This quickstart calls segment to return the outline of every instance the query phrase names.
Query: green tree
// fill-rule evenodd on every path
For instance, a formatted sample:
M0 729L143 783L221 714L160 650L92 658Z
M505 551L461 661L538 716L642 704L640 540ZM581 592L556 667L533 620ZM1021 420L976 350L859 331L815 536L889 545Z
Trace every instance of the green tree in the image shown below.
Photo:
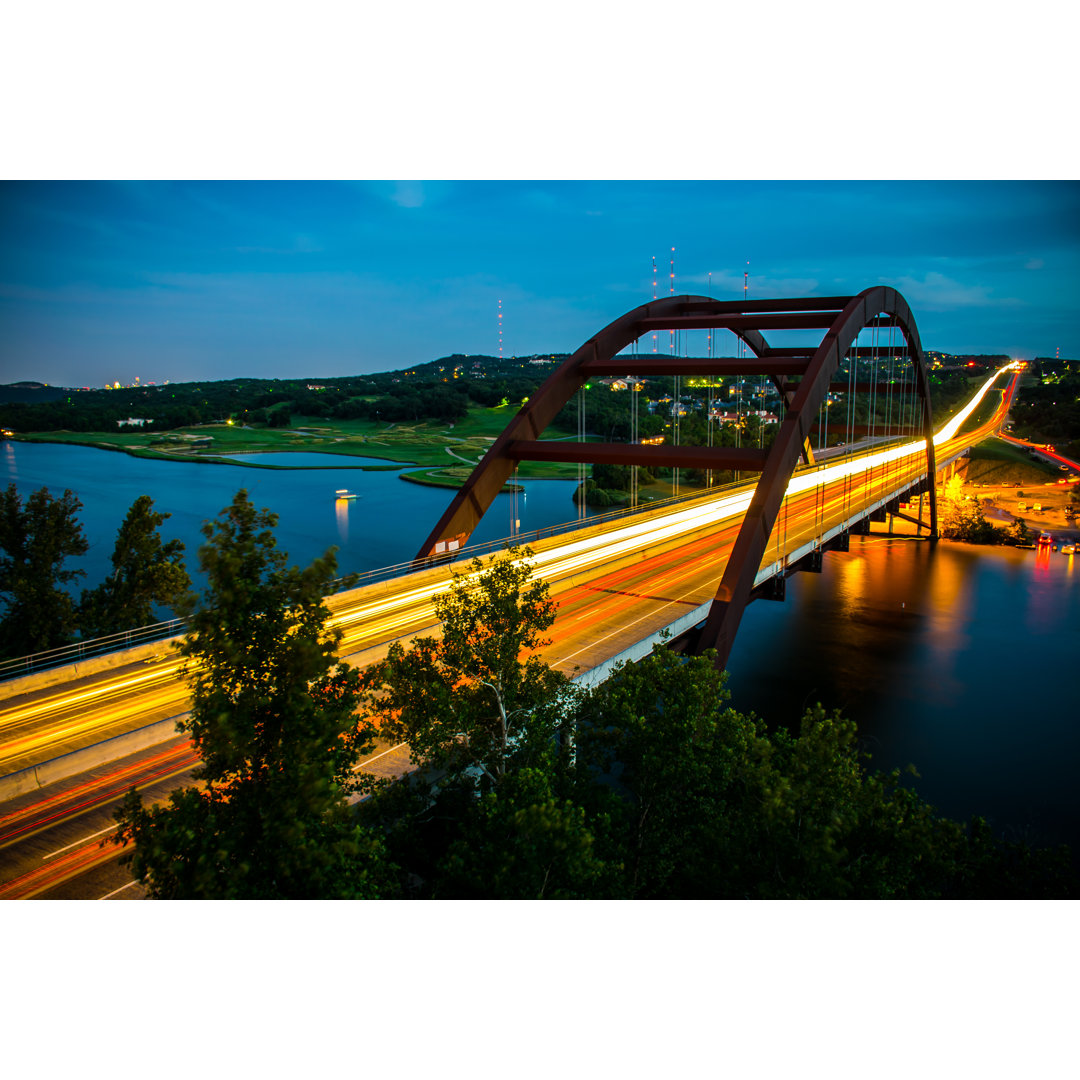
M901 780L901 773L868 773L854 724L817 706L804 715L796 735L782 726L770 732L761 721L728 707L723 674L714 671L710 656L684 658L662 648L640 663L619 670L582 700L573 800L586 809L585 825L594 839L592 855L608 867L623 866L620 893L633 898L880 898L1073 896L1078 884L1065 851L1036 851L995 840L979 818L965 826L941 817Z
M72 639L75 623L73 602L64 587L83 575L85 571L62 569L66 558L85 554L88 545L76 516L83 505L69 489L56 499L44 487L32 493L23 504L15 485L11 484L0 496L0 591L4 596L8 608L0 625L0 648L6 656L24 655L64 645Z
M555 606L543 581L530 581L529 549L514 548L486 564L474 558L467 573L454 573L451 588L434 599L435 612L442 624L440 638L416 637L407 651L398 643L391 644L387 657L365 672L369 708L386 736L408 742L412 760L457 774L473 768L497 784L512 766L524 764L546 751L565 720L563 705L567 680L534 654L549 641L542 636L555 620Z
M154 606L183 607L191 582L183 563L184 544L176 539L163 544L158 529L171 514L154 512L152 498L145 495L136 498L119 529L112 557L113 572L99 587L83 592L77 613L83 638L90 638L148 625L154 622Z
M1031 532L1028 528L1025 521L1022 517L1014 518L1013 524L1006 531L1006 536L1009 542L1016 545L1024 545L1030 543Z
M578 710L575 799L588 809L590 822L610 821L610 828L595 828L602 841L598 857L624 867L621 895L637 898L676 896L695 878L694 866L707 854L699 849L710 824L722 819L726 809L725 791L742 783L758 732L756 723L729 708L725 675L716 671L709 657L689 659L662 647L639 663L623 666L584 696Z
M527 767L510 774L496 789L484 793L476 804L466 807L462 830L451 846L440 868L434 896L441 899L583 899L606 894L614 869L595 855L593 833L587 828L584 808L557 794L550 769Z
M592 466L592 478L598 487L614 491L626 491L630 490L632 480L631 467L623 465L610 465L598 463Z
M203 763L193 775L203 786L174 792L167 806L145 808L134 789L117 815L120 843L136 845L129 857L135 874L156 898L345 898L378 896L383 878L381 841L355 822L346 799L360 784L353 771L359 755L371 746L372 727L353 716L360 696L359 675L334 659L340 632L327 629L324 596L337 571L333 548L306 568L288 567L272 536L277 515L256 509L241 490L228 508L203 530L208 540L198 554L209 585L192 618L189 634L180 648L192 687L192 708L179 728L191 734Z
M962 496L962 479L955 475L947 482L939 504L939 533L944 538L980 544L997 544L1001 538L997 530L986 519L978 501Z

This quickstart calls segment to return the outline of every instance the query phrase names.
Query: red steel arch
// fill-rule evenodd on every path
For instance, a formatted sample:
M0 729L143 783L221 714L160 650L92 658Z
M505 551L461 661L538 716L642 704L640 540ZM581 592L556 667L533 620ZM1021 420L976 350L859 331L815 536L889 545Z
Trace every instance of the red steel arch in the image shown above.
M671 297L647 303L623 315L586 342L556 370L507 425L450 504L417 555L418 560L462 547L521 459L749 471L762 473L696 648L716 648L720 665L725 663L800 452L809 459L809 435L841 361L864 327L893 324L902 331L916 376L916 389L922 400L928 476L935 474L931 404L925 363L917 327L905 299L892 287L874 286L853 297L817 297L747 301L722 301L700 296ZM588 378L606 375L685 375L767 375L778 388L786 409L771 449L587 443L540 441L540 435ZM745 341L752 355L742 359L710 359L669 356L617 356L620 351L642 336L658 331L681 329L728 329ZM818 347L771 347L765 338L766 331L817 328L826 331ZM936 537L936 501L931 483L931 535Z
M933 481L936 471L931 403L925 361L916 324L904 298L894 289L878 285L848 299L825 334L787 410L741 526L703 630L696 643L697 650L716 649L718 665L726 664L737 630L799 454L840 363L862 329L878 323L894 324L902 330L916 374L916 389L923 402L923 434L926 444L932 539L937 537L936 491Z

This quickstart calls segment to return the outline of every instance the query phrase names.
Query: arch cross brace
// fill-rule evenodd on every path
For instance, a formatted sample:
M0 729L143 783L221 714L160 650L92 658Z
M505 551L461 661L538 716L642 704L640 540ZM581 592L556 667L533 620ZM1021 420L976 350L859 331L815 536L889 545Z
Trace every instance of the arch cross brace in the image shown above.
M760 477L696 648L716 648L718 665L725 663L798 458L812 462L809 439L817 414L830 390L861 389L832 379L863 328L890 325L902 330L921 402L929 478L935 475L932 416L927 373L917 328L905 299L892 287L874 286L854 296L724 301L689 295L655 300L628 312L587 341L558 368L516 414L462 486L418 552L418 561L463 546L521 460L757 471ZM545 441L539 437L589 377L647 375L767 375L779 391L786 410L770 450L708 447ZM619 356L620 351L650 332L679 329L729 329L747 344L751 355L740 359L663 356ZM770 347L764 335L768 330L823 329L825 333L818 347ZM931 481L931 535L937 537L936 501Z

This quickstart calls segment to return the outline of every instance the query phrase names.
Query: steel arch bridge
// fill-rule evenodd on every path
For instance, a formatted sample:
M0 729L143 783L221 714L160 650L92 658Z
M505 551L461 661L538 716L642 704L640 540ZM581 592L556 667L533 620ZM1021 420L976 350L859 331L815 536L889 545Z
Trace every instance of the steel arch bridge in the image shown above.
M743 611L752 598L757 572L777 521L788 485L800 461L813 463L812 434L832 431L827 413L831 394L873 393L877 386L855 379L860 367L885 355L886 345L858 345L862 332L891 328L888 352L913 379L907 438L925 437L931 539L938 537L932 413L926 364L916 324L905 298L888 286L873 286L854 296L726 301L690 295L655 300L631 310L605 327L563 362L513 418L461 488L417 554L420 561L461 548L522 460L757 472L760 476L706 619L694 643L695 650L716 649L719 665L726 663ZM604 376L649 376L754 376L775 386L784 412L771 448L540 441L541 434L589 379ZM653 354L616 355L650 333L684 330L729 330L746 346L748 355L736 359ZM824 331L818 345L772 346L764 335L790 331ZM847 434L867 434L873 426L855 425L848 416ZM834 382L843 363L849 369L847 382Z

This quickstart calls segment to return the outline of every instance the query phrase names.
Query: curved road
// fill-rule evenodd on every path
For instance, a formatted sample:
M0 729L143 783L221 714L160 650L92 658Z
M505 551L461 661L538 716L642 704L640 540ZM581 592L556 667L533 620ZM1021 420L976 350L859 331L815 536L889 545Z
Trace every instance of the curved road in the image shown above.
M627 519L544 540L535 545L537 572L548 581L559 609L550 644L542 653L550 664L569 675L589 669L713 598L754 486L751 482ZM120 850L102 843L112 831L112 812L132 783L151 801L165 800L168 791L187 782L195 759L186 739L177 738L0 805L0 896L133 898L142 894L117 862ZM116 734L184 713L188 696L175 655L163 654L70 683L10 697L0 708L0 776ZM802 470L792 481L762 566L812 541L859 510L915 482L925 469L925 455L917 452L887 460L890 453L875 445L857 458L878 463L843 476L845 461ZM437 630L431 598L446 587L451 571L444 565L329 598L333 622L343 630L342 656L358 666L384 655L390 642ZM934 439L941 462L999 428L1006 415L1018 380L1013 377L991 417L963 436L948 431ZM409 766L403 748L382 746L368 759L367 770L397 776Z

